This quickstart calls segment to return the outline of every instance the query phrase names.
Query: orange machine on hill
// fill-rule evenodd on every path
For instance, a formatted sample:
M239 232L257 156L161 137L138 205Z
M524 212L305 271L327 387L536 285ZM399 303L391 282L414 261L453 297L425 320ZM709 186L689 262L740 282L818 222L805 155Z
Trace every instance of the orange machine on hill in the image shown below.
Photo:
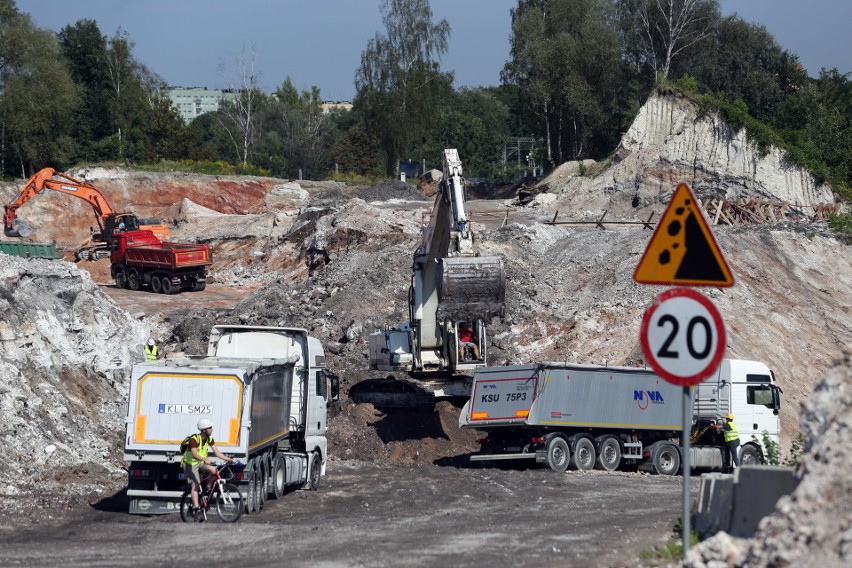
M17 217L17 210L45 189L49 189L85 200L91 205L97 216L99 231L93 233L93 241L99 244L80 249L77 253L77 258L93 260L108 257L110 253L109 248L115 234L123 231L146 230L151 231L160 241L168 238L168 226L155 219L139 219L135 214L126 212L122 213L115 212L101 192L89 184L75 179L51 168L44 168L30 178L15 198L5 206L4 217L4 234L9 237L26 237L35 232L35 228L24 220Z

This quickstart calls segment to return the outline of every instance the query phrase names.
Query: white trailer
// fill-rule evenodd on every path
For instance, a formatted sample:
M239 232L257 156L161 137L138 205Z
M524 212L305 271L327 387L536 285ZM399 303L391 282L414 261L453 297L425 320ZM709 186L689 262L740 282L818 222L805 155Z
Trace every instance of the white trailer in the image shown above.
M163 360L134 366L131 375L124 457L129 464L128 493L131 514L160 514L178 511L179 499L186 485L181 464L180 442L189 434L197 433L197 421L206 417L213 422L213 437L220 450L241 461L245 466L237 471L235 480L245 499L247 513L260 510L269 496L279 498L289 489L303 488L316 490L325 471L327 455L327 403L338 398L338 378L326 368L324 352L320 343L303 329L277 327L215 326L211 333L207 356Z
M547 464L555 471L563 471L570 466L582 470L597 468L611 470L629 466L646 467L657 473L672 475L679 471L682 460L680 442L683 424L682 387L670 384L648 369L624 367L607 367L558 363L534 364L476 369L474 376L471 397L462 410L459 423L462 428L474 428L485 432L481 452L471 457L472 461L528 459ZM780 390L770 369L761 362L725 359L715 374L693 389L690 464L697 468L719 469L723 467L722 434L711 426L730 412L734 415L741 443L740 456L742 463L756 463L762 460L761 443L765 437L778 444L780 429Z

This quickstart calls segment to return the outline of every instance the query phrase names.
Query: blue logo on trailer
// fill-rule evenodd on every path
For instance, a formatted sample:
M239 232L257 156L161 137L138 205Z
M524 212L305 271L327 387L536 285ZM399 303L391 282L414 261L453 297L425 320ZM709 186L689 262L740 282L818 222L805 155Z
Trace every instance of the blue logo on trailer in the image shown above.
M158 407L158 413L165 413L166 411L166 405L164 404L159 404Z
M634 390L634 401L637 401L637 406L642 410L646 410L650 403L659 404L664 404L665 402L660 392L658 391L646 391Z

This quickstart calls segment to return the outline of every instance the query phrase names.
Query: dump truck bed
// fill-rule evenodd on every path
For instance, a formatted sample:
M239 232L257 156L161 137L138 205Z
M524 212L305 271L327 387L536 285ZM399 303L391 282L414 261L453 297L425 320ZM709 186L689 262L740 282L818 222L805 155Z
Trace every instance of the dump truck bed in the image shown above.
M484 368L475 370L472 391L473 395L462 411L460 422L461 427L506 426L519 425L658 430L674 430L682 428L682 388L668 383L649 370L623 367L604 367L555 363L542 363L535 365Z
M148 454L163 455L165 461L173 461L179 452L179 445L185 436L197 431L196 424L199 417L209 418L213 423L215 440L222 451L245 455L251 449L273 443L287 435L289 429L294 359L276 359L252 360L215 357L202 357L171 360L134 366L131 379L125 450L125 456L132 458Z
M158 245L150 244L127 248L125 254L125 263L129 266L135 266L143 268L176 270L182 268L206 266L211 264L209 249L207 244L189 244L165 242Z

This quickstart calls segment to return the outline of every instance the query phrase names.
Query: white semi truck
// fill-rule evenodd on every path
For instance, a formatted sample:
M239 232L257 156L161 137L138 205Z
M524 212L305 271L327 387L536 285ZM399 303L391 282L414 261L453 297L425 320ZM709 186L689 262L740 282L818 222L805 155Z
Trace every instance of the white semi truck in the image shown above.
M679 471L682 461L680 440L683 426L683 387L670 384L648 369L581 365L562 363L535 364L477 369L474 375L471 398L462 409L459 426L485 431L481 452L470 457L472 461L527 459L546 464L555 471L564 471L570 466L580 470L598 469L611 470L637 465L659 474L674 475ZM762 362L724 359L716 373L692 389L692 404L690 463L695 468L719 469L723 467L723 435L712 426L729 413L734 415L740 439L740 460L745 464L762 462L761 443L765 437L778 444L780 429L779 411L781 390L776 384L774 373Z
M320 341L297 328L217 325L212 328L206 356L176 358L135 365L131 375L124 457L128 465L128 494L131 514L161 514L179 511L179 498L186 486L181 463L180 443L186 436L197 432L196 424L200 418L209 418L214 426L213 437L219 449L243 463L234 480L244 497L248 513L259 511L268 497L280 498L289 489L317 489L325 472L327 456L327 403L338 398L339 380L326 367L325 355Z

